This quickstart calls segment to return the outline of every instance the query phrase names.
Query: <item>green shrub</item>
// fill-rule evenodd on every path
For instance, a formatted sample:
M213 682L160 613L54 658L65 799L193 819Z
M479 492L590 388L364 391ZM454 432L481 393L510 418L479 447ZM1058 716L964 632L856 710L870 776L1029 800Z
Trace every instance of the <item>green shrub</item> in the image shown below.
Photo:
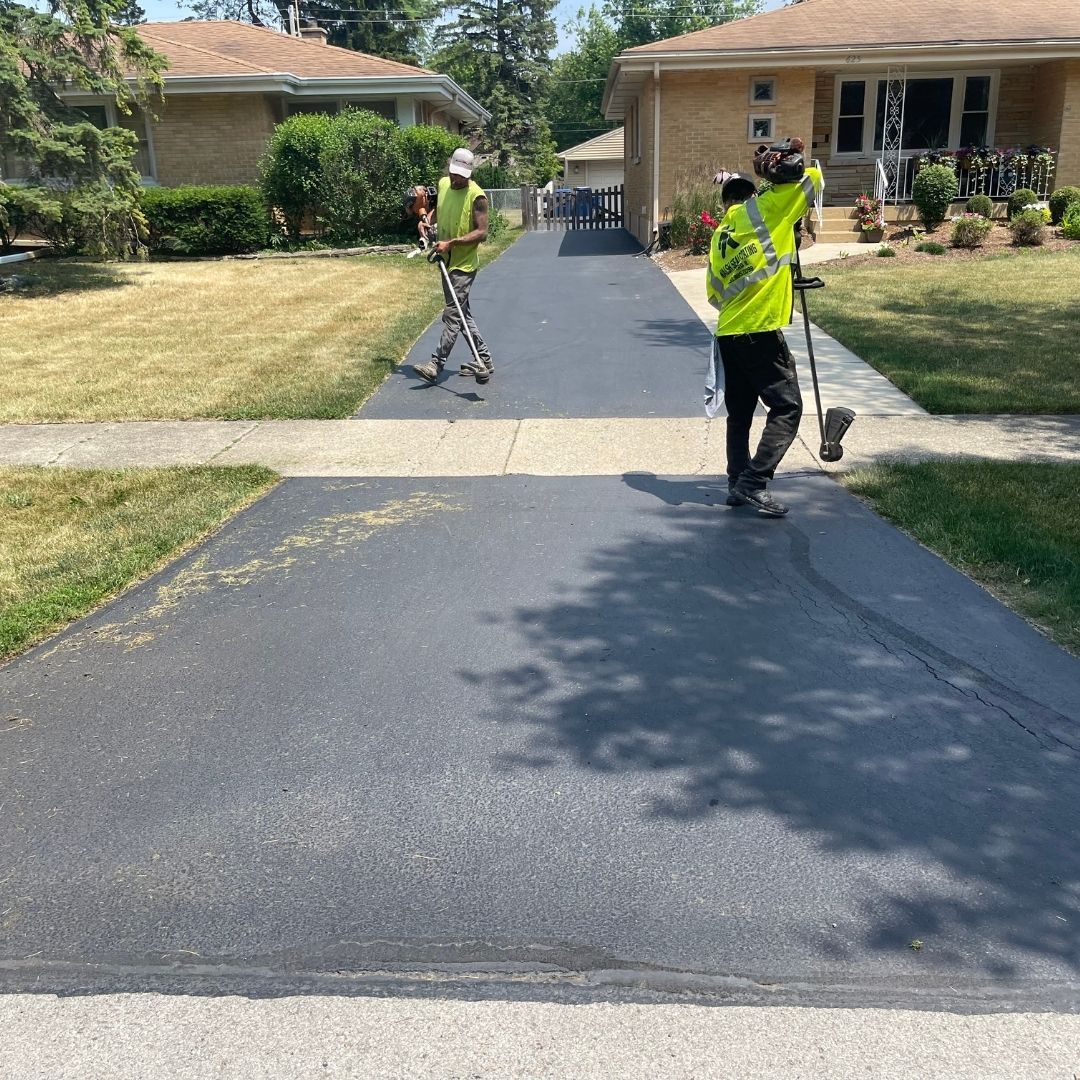
M988 219L992 218L994 209L994 205L991 199L984 194L977 194L969 199L965 208L967 213L980 215Z
M1026 207L1039 201L1037 193L1030 189L1024 188L1020 188L1013 192L1008 201L1008 215L1010 220L1022 212Z
M1071 240L1080 240L1080 198L1068 205L1066 212L1062 221L1062 232L1064 237Z
M1045 221L1042 212L1036 209L1019 212L1010 222L1009 227L1013 234L1013 243L1018 246L1037 246L1043 244L1045 231Z
M59 212L48 219L36 217L35 226L53 250L62 255L80 255L103 259L119 259L145 255L146 220L139 206L138 192L100 182L56 192L55 197Z
M349 109L334 117L320 156L322 175L322 211L325 218L325 236L332 244L349 244L387 231L400 218L402 194L406 187L409 165L395 124L369 111Z
M142 202L149 233L148 241L151 251L170 251L190 255L220 255L248 253L267 246L269 236L267 211L258 189L244 186L184 186L175 188L150 188L144 192Z
M448 162L454 151L467 145L467 141L459 135L455 135L443 128L424 125L417 125L402 129L396 129L408 166L406 185L434 185L440 177L446 174Z
M498 210L492 208L489 212L488 223L488 238L493 239L497 237L505 231L509 226L509 220Z
M40 232L50 224L58 223L62 216L62 205L56 192L43 187L31 186L14 186L0 183L0 254L9 253L20 235L28 231Z
M945 255L948 249L938 242L926 241L919 244L915 247L915 251L937 256Z
M1054 224L1060 224L1064 221L1069 207L1080 202L1080 187L1072 186L1065 186L1054 190L1049 199L1049 206L1051 214L1051 219Z
M886 244L882 244L876 251L876 256L883 258L891 258L896 257L896 250L892 247Z
M673 200L671 219L671 241L673 247L680 248L690 244L692 230L696 223L701 223L701 213L705 212L718 221L723 219L724 213L720 186L710 182L693 185L677 192Z
M974 249L981 246L993 228L993 223L987 218L977 214L968 213L954 220L951 236L951 243L953 247Z
M321 155L334 119L326 114L297 114L275 128L261 163L261 188L265 204L281 218L290 239L297 242L305 223L312 225L318 234L321 224L322 184Z
M912 193L912 197L921 219L929 229L934 229L944 221L948 213L951 202L956 199L958 192L958 180L956 174L951 168L941 165L929 165L922 168L915 177Z

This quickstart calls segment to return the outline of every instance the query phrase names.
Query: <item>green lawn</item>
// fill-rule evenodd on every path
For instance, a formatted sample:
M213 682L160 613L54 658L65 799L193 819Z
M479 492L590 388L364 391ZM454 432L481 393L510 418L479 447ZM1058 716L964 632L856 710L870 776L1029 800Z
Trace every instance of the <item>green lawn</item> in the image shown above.
M121 470L117 471L0 467L0 659L8 657L90 610L130 584L156 570L177 553L203 537L267 489L276 475L259 467L207 467Z
M1080 465L964 461L879 465L841 477L847 487L870 502L875 510L982 584L1025 617L1039 625L1060 644L1080 654Z
M829 286L808 296L812 319L932 413L1030 413L1059 414L1080 412L1080 366L1077 349L1077 331L1080 326L1080 247L1062 251L1015 251L968 259L936 259L929 256L915 264L862 257L816 268Z
M394 256L94 265L75 261L42 261L10 268L33 283L28 291L0 296L0 423L175 419L341 418L353 414L405 354L444 305L439 274L425 259ZM480 249L488 263L521 234L511 230Z

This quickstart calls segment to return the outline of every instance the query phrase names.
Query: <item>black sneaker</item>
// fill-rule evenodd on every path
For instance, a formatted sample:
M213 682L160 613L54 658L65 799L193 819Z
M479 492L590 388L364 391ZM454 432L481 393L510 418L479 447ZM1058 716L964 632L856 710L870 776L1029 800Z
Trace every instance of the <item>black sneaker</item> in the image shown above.
M735 505L751 505L765 515L778 517L788 514L788 508L777 500L766 490L754 490L739 486L735 486L729 494L729 505L731 498L737 499Z
M414 366L414 372L427 383L434 383L443 369L445 363L436 357L432 357L428 362Z
M743 501L736 493L736 481L729 479L728 484L728 492L726 500L726 506L733 507L744 505Z

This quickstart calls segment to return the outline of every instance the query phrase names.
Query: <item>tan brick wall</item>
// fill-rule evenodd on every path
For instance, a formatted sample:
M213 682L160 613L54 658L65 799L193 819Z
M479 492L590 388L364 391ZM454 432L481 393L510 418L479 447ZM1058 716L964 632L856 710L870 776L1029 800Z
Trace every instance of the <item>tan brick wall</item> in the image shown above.
M1035 81L1039 99L1033 130L1033 140L1059 150L1055 186L1080 185L1080 60L1069 60L1042 65L1037 71Z
M1028 145L1033 141L1033 112L1035 108L1036 88L1036 68L1030 67L1006 68L1001 71L994 143L999 146Z
M837 73L835 69L817 72L815 80L815 94L812 142L813 156L825 163L831 154L831 144L835 95L835 78Z
M275 124L280 121L279 108L270 98L255 94L219 94L197 95L173 94L157 109L158 117L153 126L153 142L158 182L165 187L186 184L252 184L258 181L258 164Z
M752 154L759 142L748 138L748 121L752 111L775 115L775 136L799 135L808 139L813 127L815 75L812 69L795 69L778 71L698 72L664 74L661 86L661 145L660 208L670 205L678 188L712 177L721 167L734 171L752 171ZM755 108L749 103L751 77L772 76L776 78L776 103Z

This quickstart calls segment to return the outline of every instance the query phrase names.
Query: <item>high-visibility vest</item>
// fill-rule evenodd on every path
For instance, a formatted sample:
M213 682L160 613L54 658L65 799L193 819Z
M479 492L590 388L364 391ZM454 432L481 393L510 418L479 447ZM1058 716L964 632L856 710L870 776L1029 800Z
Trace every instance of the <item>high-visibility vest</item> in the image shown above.
M808 167L801 182L780 185L731 208L715 231L711 243L707 282L708 301L719 310L716 336L738 335L778 330L791 321L793 298L791 266L795 263L794 227L821 193L823 181L820 170Z
M439 240L456 239L473 231L473 212L476 199L486 196L484 190L471 179L467 188L453 189L449 177L442 177L438 185L438 196L436 209ZM474 272L479 268L478 244L456 245L449 250L448 267L452 269Z

